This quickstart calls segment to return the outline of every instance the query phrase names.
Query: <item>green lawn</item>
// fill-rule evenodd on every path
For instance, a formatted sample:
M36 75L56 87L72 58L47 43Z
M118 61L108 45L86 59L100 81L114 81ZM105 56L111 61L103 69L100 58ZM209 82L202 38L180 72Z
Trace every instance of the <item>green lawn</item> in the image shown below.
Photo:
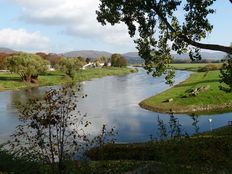
M175 69L180 70L196 71L200 70L198 69L204 67L207 65L210 65L206 63L184 63L182 64L171 64ZM219 67L223 64L219 63L213 63L211 64Z
M21 80L18 74L6 72L0 72L0 91L9 90L15 90L28 87L38 86L51 86L66 83L72 81L71 79L66 76L61 72L56 71L54 72L49 72L45 74L39 76L39 84L29 84L22 81ZM108 68L97 68L82 70L78 71L76 74L74 81L83 81L90 80L94 78L100 78L106 76L119 75L123 75L137 71L135 69L125 68L106 67Z
M220 112L226 110L231 110L232 102L232 93L226 93L218 88L220 84L219 81L219 71L210 71L208 72L197 72L192 74L190 78L189 78L180 84L175 86L170 89L155 96L149 97L151 98L146 99L140 103L140 106L147 109L160 112L169 112L171 108L171 110L177 113L189 113L198 112L202 113L207 112ZM188 96L191 92L193 90L197 88L209 88L208 90L200 92L197 96ZM170 102L164 102L169 99L174 99Z

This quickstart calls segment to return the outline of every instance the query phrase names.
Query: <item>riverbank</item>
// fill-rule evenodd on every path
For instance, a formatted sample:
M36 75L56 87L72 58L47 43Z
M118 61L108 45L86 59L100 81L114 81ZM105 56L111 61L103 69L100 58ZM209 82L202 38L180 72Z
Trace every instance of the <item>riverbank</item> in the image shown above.
M161 141L151 141L143 143L123 144L108 144L94 148L87 152L88 157L90 157L90 160L80 160L66 161L65 165L68 172L79 173L92 173L96 174L109 173L116 174L120 173L125 174L141 173L146 174L152 173L163 174L176 174L183 173L188 174L203 173L207 174L214 173L230 174L232 170L231 164L232 164L231 158L232 150L231 144L232 126L227 126L222 128L214 130L210 132L195 135L191 137L178 137ZM16 157L0 148L0 173L23 173L27 174L34 173L53 173L48 171L50 167L38 162L27 160L27 157L22 158Z
M231 136L232 130L232 126L227 126L220 129L217 129L207 133L201 134L197 134L191 137L187 136L180 137L176 137L172 139L168 139L160 141L151 141L146 143L120 144L109 144L99 148L95 148L89 151L88 155L92 159L100 161L107 160L126 160L130 160L145 161L148 163L142 168L141 173L160 173L174 174L185 173L189 174L202 173L208 174L213 173L223 173L227 174L231 173L232 169L231 165L232 163L231 157L232 151L231 144L232 140Z
M205 133L195 135L191 137L182 137L161 141L151 141L144 143L122 144L107 144L100 147L94 148L86 153L91 160L85 161L86 160L76 161L67 161L66 166L67 171L75 173L95 173L93 174L108 173L117 174L119 173L126 174L140 173L147 174L151 173L164 174L176 174L183 173L188 174L203 173L207 174L214 173L230 174L232 170L231 165L232 164L231 157L232 151L231 144L232 126L227 126ZM0 150L0 173L39 173L49 173L49 166L33 161L26 160L26 158L16 158L12 155L1 149Z
M170 110L175 113L189 113L187 114L196 113L202 113L200 114L208 113L212 113L230 111L232 110L232 93L226 93L219 89L219 75L220 73L217 69L216 71L202 72L196 72L191 75L188 79L181 83L175 86L170 89L159 94L146 99L139 103L141 107L152 111L168 113Z
M94 78L99 78L107 76L112 76L119 75L117 76L125 75L131 73L137 72L137 69L127 68L105 67L107 68L95 68L84 70L82 70L78 71L74 79L75 80L73 80L69 78L63 73L58 71L50 72L47 73L39 76L39 84L31 84L23 82L18 75L14 73L4 72L0 72L0 91L11 90L16 90L29 87L40 86L52 86L62 84L64 84L72 81L77 82L85 81L90 80Z
M213 67L215 71L216 70L219 70L221 68L222 64L223 63L178 63L180 64L175 63L170 65L175 69L178 70L193 71L193 72L202 71L206 71L211 69L211 71Z

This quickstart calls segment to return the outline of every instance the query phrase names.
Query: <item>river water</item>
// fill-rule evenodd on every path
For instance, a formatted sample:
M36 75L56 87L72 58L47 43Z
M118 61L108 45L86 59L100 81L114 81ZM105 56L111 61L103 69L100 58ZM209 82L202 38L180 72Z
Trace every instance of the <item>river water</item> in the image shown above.
M157 78L152 77L146 74L144 70L140 69L138 73L135 73L124 76L111 76L84 82L82 85L82 92L89 96L79 102L78 108L83 114L87 113L87 119L93 123L87 130L90 134L94 135L98 134L103 124L106 124L109 129L113 127L118 131L117 142L127 143L128 142L141 142L149 140L151 134L154 138L158 136L158 129L157 121L158 115L167 124L170 118L168 114L164 114L148 111L139 107L138 103L148 97L161 92L169 88L170 86L166 85L163 77ZM26 90L0 92L0 144L8 139L10 134L14 131L16 126L20 124L17 111L15 105L15 100L23 100L30 95L38 95L47 89L45 88L38 88ZM232 113L224 113L226 114L209 115L199 116L199 126L201 132L227 125L228 121L232 120ZM180 122L183 128L187 133L191 134L195 131L192 125L192 117L182 114L174 115ZM175 82L179 83L189 77L190 73L186 71L177 71ZM209 119L213 119L210 124Z

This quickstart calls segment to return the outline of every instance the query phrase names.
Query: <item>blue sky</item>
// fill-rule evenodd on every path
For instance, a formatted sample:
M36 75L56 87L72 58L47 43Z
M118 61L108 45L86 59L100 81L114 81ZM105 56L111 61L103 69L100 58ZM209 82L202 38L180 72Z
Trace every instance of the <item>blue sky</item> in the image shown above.
M63 52L77 50L100 50L123 53L125 52L136 51L133 41L128 35L126 26L122 24L113 27L109 26L104 27L97 23L95 12L97 9L99 2L98 0L0 0L0 47L8 47L16 50L34 52L40 51L61 53ZM214 5L216 13L209 18L214 27L214 31L202 42L209 43L216 43L225 45L229 45L232 41L232 22L230 22L232 17L232 4L227 0L217 0Z

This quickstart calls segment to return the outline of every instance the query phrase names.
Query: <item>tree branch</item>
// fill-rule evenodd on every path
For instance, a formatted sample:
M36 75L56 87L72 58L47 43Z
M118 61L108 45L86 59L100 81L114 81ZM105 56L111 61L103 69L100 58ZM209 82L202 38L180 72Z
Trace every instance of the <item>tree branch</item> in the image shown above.
M220 51L230 54L232 54L232 47L220 45L214 44L206 44L194 41L190 39L185 35L181 34L180 33L177 37L181 38L183 41L193 46L203 49L213 50L216 51ZM153 3L153 9L161 20L162 20L169 29L171 32L175 33L177 32L168 21L167 18L165 18L159 10L158 6L156 5L154 1L152 1ZM232 4L232 0L230 0L231 2Z

